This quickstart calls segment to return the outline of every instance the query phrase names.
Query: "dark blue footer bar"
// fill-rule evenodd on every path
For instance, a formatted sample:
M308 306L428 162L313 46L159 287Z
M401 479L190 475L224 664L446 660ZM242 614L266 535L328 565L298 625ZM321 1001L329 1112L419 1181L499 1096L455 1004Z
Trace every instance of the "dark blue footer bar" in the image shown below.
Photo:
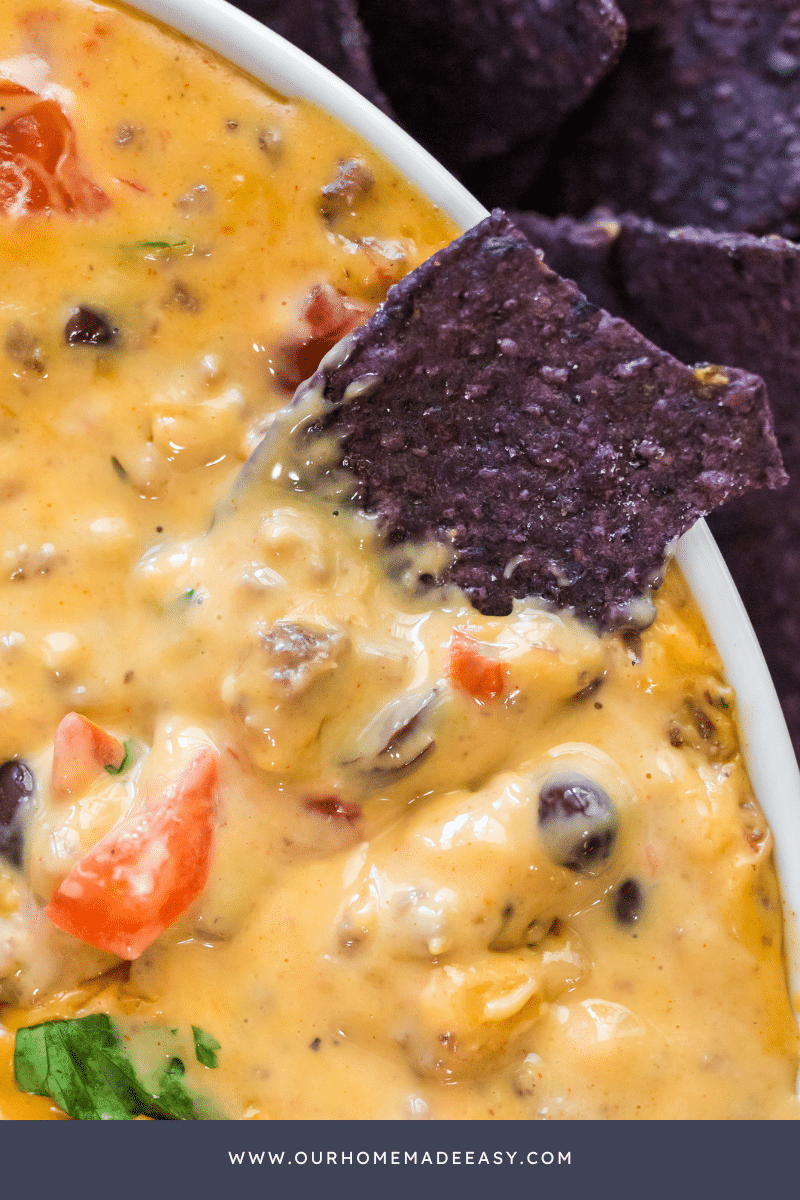
M800 1124L779 1122L518 1123L336 1122L78 1122L0 1123L0 1152L6 1192L23 1196L108 1195L112 1200L170 1198L286 1197L320 1200L338 1196L412 1200L457 1193L458 1199L509 1197L644 1200L703 1198L782 1200L800 1190Z

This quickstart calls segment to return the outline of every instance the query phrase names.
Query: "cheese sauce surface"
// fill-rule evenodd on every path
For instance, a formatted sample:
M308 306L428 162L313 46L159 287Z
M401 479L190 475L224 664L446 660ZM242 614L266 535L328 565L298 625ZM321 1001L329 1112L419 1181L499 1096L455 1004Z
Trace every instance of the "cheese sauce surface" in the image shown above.
M121 8L70 0L53 4L6 0L0 14L0 505L0 1014L5 1057L0 1108L6 1118L46 1119L63 1115L49 1100L17 1089L11 1067L14 1030L58 1018L108 1012L147 1057L147 1030L197 1026L219 1042L217 1068L186 1060L187 1079L229 1118L794 1118L798 1039L784 974L780 904L768 831L741 762L732 692L687 587L673 566L657 594L658 617L646 630L601 638L572 617L519 601L508 618L483 617L456 590L415 591L420 562L386 562L371 525L331 499L284 486L276 455L234 489L241 466L318 359L379 304L389 286L457 234L452 224L352 133L307 104L270 93L202 49ZM98 904L92 888L114 878L126 899ZM118 866L135 821L140 853ZM153 918L143 933L124 906Z

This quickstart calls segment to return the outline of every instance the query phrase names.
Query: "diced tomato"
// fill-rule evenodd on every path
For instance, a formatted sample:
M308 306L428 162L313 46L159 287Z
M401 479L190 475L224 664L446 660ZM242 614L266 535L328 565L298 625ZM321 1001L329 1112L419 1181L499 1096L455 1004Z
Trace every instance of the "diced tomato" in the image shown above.
M54 100L42 99L22 86L6 80L0 80L0 95L12 103L4 105L14 113L0 129L0 212L15 216L47 211L96 216L111 204L105 192L82 173L76 148L74 131L68 117Z
M298 322L299 328L297 335L287 338L280 348L282 360L278 370L280 384L292 391L304 380L311 376L326 353L344 336L367 319L374 310L374 306L346 296L327 284L314 286L306 298L305 307Z
M127 960L135 959L180 916L201 893L208 879L213 845L217 760L213 750L203 749L170 787L142 809L119 822L83 856L64 879L45 911L52 922L78 939Z
M125 747L121 741L90 721L85 717L73 712L64 717L57 728L54 741L54 751L51 781L51 792L54 798L61 799L81 795L97 777L103 773L106 767L119 768L125 757Z
M477 642L459 630L454 630L449 647L448 678L452 686L468 694L478 701L489 701L499 698L502 694L504 686L503 666L500 662L480 653Z

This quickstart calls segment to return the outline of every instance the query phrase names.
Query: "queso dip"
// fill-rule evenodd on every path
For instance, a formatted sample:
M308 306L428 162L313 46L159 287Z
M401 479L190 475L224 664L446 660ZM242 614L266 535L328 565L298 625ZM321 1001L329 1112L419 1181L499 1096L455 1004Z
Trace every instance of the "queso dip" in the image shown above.
M105 1012L146 1058L150 1030L199 1027L219 1045L216 1068L186 1059L187 1081L229 1118L754 1118L794 1116L798 1042L783 969L780 904L767 829L741 762L732 692L683 579L670 567L650 627L611 637L530 601L501 619L479 615L455 589L418 597L381 572L370 521L273 481L267 463L251 486L231 492L242 465L318 358L379 304L389 286L455 236L454 226L351 133L308 105L269 93L202 49L121 8L70 0L46 5L7 0L0 15L0 242L0 430L0 817L0 969L5 1056L0 1109L7 1118L61 1116L49 1099L20 1092L11 1073L15 1029Z

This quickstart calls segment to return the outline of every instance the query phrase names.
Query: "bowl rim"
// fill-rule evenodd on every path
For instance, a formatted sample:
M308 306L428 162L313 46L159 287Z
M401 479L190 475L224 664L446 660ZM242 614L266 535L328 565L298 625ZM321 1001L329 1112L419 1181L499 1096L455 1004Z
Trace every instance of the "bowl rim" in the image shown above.
M743 754L752 785L774 834L776 864L781 890L790 998L800 991L800 853L800 772L782 710L754 630L723 558L704 519L699 521L678 542L675 555L722 659L728 680L736 691L739 729ZM257 20L223 0L128 0L128 5L201 43L280 94L311 100L359 134L392 163L463 230L487 216L487 211L441 164L377 108L342 80Z

